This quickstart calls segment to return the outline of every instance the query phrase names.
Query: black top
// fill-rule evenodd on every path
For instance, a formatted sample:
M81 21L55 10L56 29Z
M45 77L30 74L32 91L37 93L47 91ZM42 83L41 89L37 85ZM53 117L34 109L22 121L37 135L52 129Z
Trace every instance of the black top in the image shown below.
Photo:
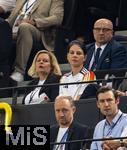
M55 100L56 96L58 96L59 92L59 85L54 85L52 86L42 86L41 91L40 89L39 95L43 93L47 93L46 94L49 98L51 103L52 102ZM49 74L43 85L46 84L59 83L60 78L61 76L53 74ZM23 99L23 105L25 100L25 99L28 94L36 88L37 87L31 87L33 88L29 88L26 93L24 98ZM39 78L37 78L33 80L27 85L37 85L39 81Z
M87 126L73 121L69 128L67 140L65 141L77 140L81 140L85 138L87 138L88 130ZM55 142L56 140L59 128L59 125L55 125L51 127L50 130L50 142ZM82 143L78 142L74 143L66 144L65 149L66 150L80 150L81 147L82 149ZM50 150L53 150L53 146L50 146Z

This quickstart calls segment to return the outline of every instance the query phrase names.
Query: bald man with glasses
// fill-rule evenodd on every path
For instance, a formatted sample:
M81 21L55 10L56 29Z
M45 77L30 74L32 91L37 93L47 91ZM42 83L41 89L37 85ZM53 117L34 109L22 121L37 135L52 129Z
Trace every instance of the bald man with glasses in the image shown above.
M86 68L92 70L98 70L111 69L126 68L127 66L127 49L119 43L114 40L113 39L113 23L108 19L102 18L98 20L94 23L93 31L93 35L94 35L95 42L88 45L87 44L86 50L87 48L87 57L85 65Z

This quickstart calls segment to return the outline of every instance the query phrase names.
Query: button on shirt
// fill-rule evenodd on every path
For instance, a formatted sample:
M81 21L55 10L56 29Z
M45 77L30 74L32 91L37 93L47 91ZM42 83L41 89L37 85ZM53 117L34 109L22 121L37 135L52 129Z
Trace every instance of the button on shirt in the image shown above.
M98 139L103 138L107 136L108 137L120 137L125 127L127 127L127 114L123 113L119 110L119 111L115 117L110 124L106 119L105 119L99 122L96 126L94 132L93 139ZM102 145L102 141L94 141L96 142L92 142L91 147L90 149L93 150L102 150L101 145ZM121 115L122 113L122 117ZM115 127L114 125L115 123Z

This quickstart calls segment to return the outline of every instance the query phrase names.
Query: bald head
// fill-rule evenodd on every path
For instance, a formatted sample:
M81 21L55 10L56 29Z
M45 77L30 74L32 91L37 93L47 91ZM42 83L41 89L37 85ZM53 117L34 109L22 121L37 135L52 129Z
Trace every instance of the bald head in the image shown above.
M58 96L55 100L55 113L57 121L61 128L62 127L69 127L73 120L73 115L75 111L76 107L75 109L74 103L71 97L67 96Z
M103 18L98 20L94 23L94 26L93 31L95 42L96 40L96 44L99 46L103 45L107 43L112 39L113 35L113 26L112 22L108 19Z
M97 20L94 25L94 27L98 26L98 25L103 28L104 27L108 27L108 28L113 30L113 26L112 22L108 19L103 18L98 20Z

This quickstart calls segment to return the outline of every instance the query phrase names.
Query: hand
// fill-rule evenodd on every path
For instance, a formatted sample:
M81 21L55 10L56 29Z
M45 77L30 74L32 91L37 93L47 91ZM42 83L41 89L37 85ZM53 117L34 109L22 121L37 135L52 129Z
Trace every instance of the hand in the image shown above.
M104 142L102 145L102 149L105 150L111 150L111 148Z
M120 148L120 141L118 140L107 140L103 142L102 147L103 148L105 149L103 150L116 150L119 146Z
M118 90L116 91L118 95L119 96L126 96L125 92L123 92Z
M36 24L34 20L26 19L24 19L20 22L23 23L28 23L34 26L36 25L34 24Z

